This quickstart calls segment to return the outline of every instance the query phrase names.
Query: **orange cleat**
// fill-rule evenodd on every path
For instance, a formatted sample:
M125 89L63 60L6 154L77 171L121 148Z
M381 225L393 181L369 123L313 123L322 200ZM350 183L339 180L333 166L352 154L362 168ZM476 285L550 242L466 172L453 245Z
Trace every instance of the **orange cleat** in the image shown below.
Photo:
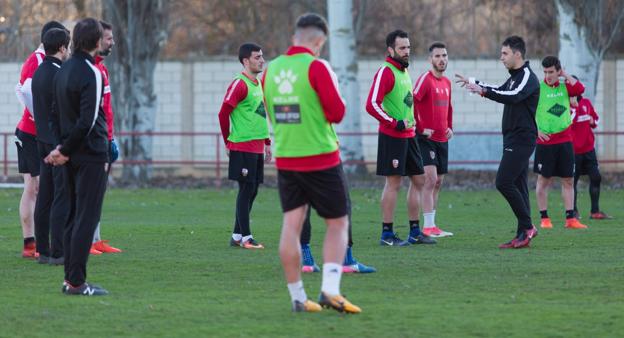
M549 229L553 228L553 225L550 219L551 218L542 218L541 220L540 227L545 229Z
M264 249L264 246L256 241L252 238L251 238L246 241L242 242L241 247L247 249Z
M38 258L39 254L36 250L36 242L33 241L25 245L24 244L22 255L23 258L34 259Z
M569 218L571 219L566 219L566 221L565 228L572 229L584 229L588 228L587 226L579 222L579 220L575 218Z
M102 252L98 250L92 245L90 249L90 252L88 252L92 255L101 255L102 253Z
M109 240L101 240L94 243L93 242L92 248L94 248L102 253L118 253L122 252L122 250L111 246L108 244Z

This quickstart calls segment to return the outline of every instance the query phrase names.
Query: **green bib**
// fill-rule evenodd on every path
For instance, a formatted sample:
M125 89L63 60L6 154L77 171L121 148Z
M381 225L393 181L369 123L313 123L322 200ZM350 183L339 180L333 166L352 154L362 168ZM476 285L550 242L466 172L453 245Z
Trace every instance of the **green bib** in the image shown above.
M547 134L562 132L571 125L570 104L569 97L565 83L561 82L558 87L552 87L546 84L544 80L540 84L540 94L536 114L536 122L539 130Z
M247 95L244 100L239 102L230 115L231 123L231 131L227 141L238 143L242 142L265 139L269 137L269 133L266 118L266 112L264 107L262 85L256 84L246 76L242 74L238 74L235 78L244 83L247 87Z
M311 86L308 75L310 66L315 59L312 55L305 53L291 55L282 55L271 62L266 72L264 87L267 109L275 136L275 157L303 157L335 152L338 148L338 140L333 128L326 118L317 94Z
M383 65L392 70L395 82L392 91L386 94L382 103L383 109L388 115L397 120L408 120L412 126L414 122L412 83L409 73L406 71L401 71L392 64L386 61Z

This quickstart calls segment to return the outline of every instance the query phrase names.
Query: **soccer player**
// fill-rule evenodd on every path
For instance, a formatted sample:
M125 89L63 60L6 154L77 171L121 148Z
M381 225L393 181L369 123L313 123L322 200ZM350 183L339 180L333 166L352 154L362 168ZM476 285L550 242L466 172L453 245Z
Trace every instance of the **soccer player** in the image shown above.
M302 230L300 240L302 251L302 272L307 273L320 272L320 268L316 265L309 245L311 238L311 225L310 218L312 209L308 208ZM351 202L349 197L348 202L348 220L349 224L348 229L348 244L342 268L343 273L372 273L377 272L375 268L358 262L353 255L352 250L353 243L352 238L351 209Z
M503 40L500 59L511 75L502 86L492 86L482 82L456 74L456 82L467 87L470 92L475 93L494 101L504 104L502 123L503 145L503 152L496 179L496 187L508 202L517 219L517 230L516 235L511 241L501 244L499 249L528 247L533 237L537 236L537 230L532 224L531 218L527 176L530 157L535 148L537 133L535 118L539 97L540 84L536 76L525 59L526 48L524 40L518 36L511 36Z
M580 95L584 92L584 87L581 82L567 74L562 68L559 59L554 56L547 56L542 61L544 79L540 84L539 104L537 108L536 117L538 132L537 146L535 151L534 172L538 174L536 189L537 200L541 218L540 228L552 228L553 226L547 212L548 200L548 191L554 177L561 177L561 193L565 208L565 228L572 229L588 228L579 222L574 212L574 188L573 184L575 167L575 162L572 140L572 121L570 107L570 97ZM565 78L565 83L560 82L560 77Z
M574 187L574 205L575 217L578 218L577 197L577 184L581 175L589 175L589 191L591 202L591 208L590 219L604 220L613 218L600 210L599 204L601 176L595 150L595 138L593 130L598 124L599 117L589 99L585 98L582 95L570 96L570 107L572 115L572 129L575 158Z
M102 205L107 183L108 145L106 118L101 105L103 90L102 72L95 66L95 56L100 47L102 36L102 27L98 20L87 18L76 23L72 35L72 57L65 62L55 77L54 83L55 103L57 108L52 112L59 115L60 127L60 145L46 157L46 162L57 166L64 164L70 204L70 214L64 233L64 252L65 280L62 288L63 294L92 296L109 294L106 290L99 286L87 283L86 279L87 273L86 268L94 232L101 215Z
M114 114L112 109L110 83L109 82L109 71L103 62L105 57L111 54L112 49L115 44L112 28L112 25L103 21L99 21L103 29L103 36L100 48L95 58L96 67L102 72L104 90L102 98L102 107L104 111L106 119L109 145L110 147L109 151L110 155L109 160L109 166L117 159L119 152L117 144L114 138ZM118 253L123 251L108 244L109 240L102 240L100 233L100 224L98 221L98 225L95 231L92 245L90 251L91 254L98 255L102 253Z
M328 29L325 19L315 13L301 15L297 20L292 46L283 54L271 62L263 76L263 84L267 109L275 135L275 153L280 199L284 217L279 250L292 302L292 309L296 312L318 312L322 307L330 307L340 312L358 313L362 310L341 295L340 286L344 256L347 248L348 226L348 191L340 158L337 136L332 125L341 121L345 113L345 105L338 90L337 78L327 61L317 59L327 39ZM318 214L325 220L327 227L323 248L322 286L318 304L308 299L301 278L301 257L300 236L307 209L311 206L315 208Z
M265 248L252 237L250 226L250 213L260 185L263 181L263 161L270 162L271 158L271 149L262 88L257 77L262 71L265 63L261 47L253 43L244 43L239 48L239 60L243 67L243 71L236 76L228 88L220 111L218 115L222 134L228 151L229 161L229 179L238 182L239 189L236 204L234 228L230 241L230 245L247 249L261 249Z
M52 131L49 124L50 113L54 105L53 85L54 77L63 63L69 56L70 33L67 29L53 28L46 32L43 38L43 45L46 55L43 61L33 75L31 85L33 101L33 112L35 121L40 164L39 190L35 207L34 216L37 253L39 253L38 262L42 264L63 265L63 232L67 217L68 204L66 198L58 198L54 204L55 196L65 196L66 192L62 170L44 162L44 158L59 144L57 137Z
M36 244L34 230L34 213L38 189L38 179L40 168L36 137L36 127L32 113L33 107L31 88L32 76L45 57L45 53L42 43L38 48L28 57L22 66L20 79L16 87L17 98L24 107L22 117L17 126L15 131L18 160L18 170L24 180L24 189L20 201L19 210L23 236L23 245L22 258L37 258ZM43 37L47 31L53 28L66 29L63 25L56 21L49 21L41 29L41 42L43 42Z
M448 140L453 137L452 123L451 82L444 74L448 64L448 56L446 45L441 42L435 42L429 46L429 61L433 68L421 75L416 82L413 94L416 112L417 139L422 156L424 166L425 180L422 192L422 205L424 220L423 234L432 237L440 237L453 236L451 232L444 231L437 227L435 220L438 197L444 176L448 171Z
M413 100L411 79L407 69L409 65L410 43L407 33L401 30L395 30L386 36L387 58L375 75L366 104L366 111L372 116L379 121L378 150L377 157L377 175L385 176L385 184L381 199L382 219L382 229L380 245L385 246L404 246L412 244L436 244L435 240L423 234L419 227L419 208L421 191L424 181L424 170L420 151L415 136L415 129ZM393 221L398 191L400 190L402 176L409 176L411 184L408 193L407 199L410 231L407 241L402 241L393 230Z

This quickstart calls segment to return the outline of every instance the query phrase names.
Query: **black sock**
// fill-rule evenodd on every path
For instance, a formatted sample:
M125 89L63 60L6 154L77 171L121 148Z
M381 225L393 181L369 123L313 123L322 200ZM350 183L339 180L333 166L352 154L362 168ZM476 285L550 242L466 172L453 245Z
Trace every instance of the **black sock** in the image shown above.
M382 231L385 232L393 232L393 223L382 223Z
M574 210L566 210L566 219L570 219L575 218L575 215Z
M547 211L548 210L540 210L540 214L542 219L545 218L549 218Z
M24 245L27 245L33 242L35 242L35 237L26 237L28 238L24 238L23 243L24 241Z
M410 220L409 222L410 230L417 228L419 229L419 220Z

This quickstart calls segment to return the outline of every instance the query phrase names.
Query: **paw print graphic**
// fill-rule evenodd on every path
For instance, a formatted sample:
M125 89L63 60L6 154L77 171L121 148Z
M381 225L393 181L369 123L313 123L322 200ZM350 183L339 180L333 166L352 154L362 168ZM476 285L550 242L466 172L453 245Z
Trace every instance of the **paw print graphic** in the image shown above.
M279 74L275 76L274 80L278 85L278 90L281 95L287 94L291 94L293 91L293 83L297 80L297 76L289 69L287 71L281 70Z

